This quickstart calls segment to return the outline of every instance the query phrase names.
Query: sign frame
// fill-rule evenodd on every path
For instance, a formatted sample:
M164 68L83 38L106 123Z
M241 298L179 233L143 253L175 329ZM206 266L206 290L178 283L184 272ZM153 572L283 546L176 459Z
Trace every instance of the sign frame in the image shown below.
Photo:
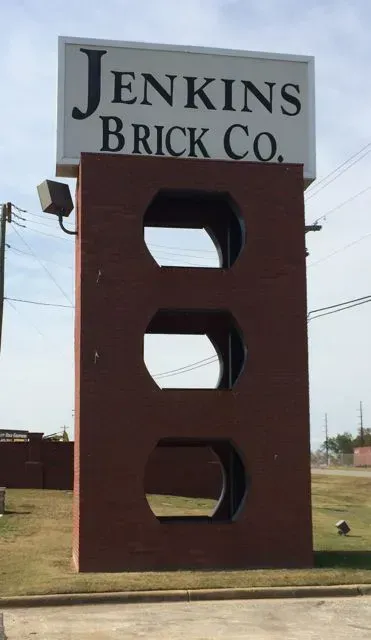
M139 49L149 51L174 52L211 55L216 56L227 56L268 60L306 63L307 67L308 81L307 85L308 93L307 108L308 116L307 139L307 153L308 161L304 166L303 174L306 188L316 177L315 112L315 65L314 56L228 49L193 46L162 44L87 38L59 36L58 41L58 80L57 103L57 142L56 165L56 175L63 177L77 177L79 158L70 158L64 154L65 98L65 47L70 44L83 46ZM224 161L219 158L209 158L214 161ZM250 161L240 160L244 162Z

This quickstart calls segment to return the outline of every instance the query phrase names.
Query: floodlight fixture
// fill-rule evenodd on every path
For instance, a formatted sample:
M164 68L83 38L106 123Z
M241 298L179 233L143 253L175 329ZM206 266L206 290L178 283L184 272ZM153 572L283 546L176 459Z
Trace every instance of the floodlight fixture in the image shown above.
M63 223L63 218L69 216L74 207L70 191L68 184L60 182L48 180L46 180L37 187L41 207L44 212L59 216L58 217L60 226L64 232L70 235L77 235L77 231L72 231L66 228Z

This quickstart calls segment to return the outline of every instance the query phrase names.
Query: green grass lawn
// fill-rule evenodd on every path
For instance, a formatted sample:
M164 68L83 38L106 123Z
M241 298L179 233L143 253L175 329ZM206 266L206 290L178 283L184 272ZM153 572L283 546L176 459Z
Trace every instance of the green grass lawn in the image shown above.
M371 478L319 476L313 476L313 512L316 567L308 570L190 571L107 574L75 574L71 566L72 493L68 492L25 490L7 490L7 512L0 520L0 596L31 594L166 589L183 589L273 586L326 585L330 584L371 583ZM161 515L209 513L215 501L165 496L150 496L151 506ZM339 519L347 519L352 529L347 537L337 535L334 523Z

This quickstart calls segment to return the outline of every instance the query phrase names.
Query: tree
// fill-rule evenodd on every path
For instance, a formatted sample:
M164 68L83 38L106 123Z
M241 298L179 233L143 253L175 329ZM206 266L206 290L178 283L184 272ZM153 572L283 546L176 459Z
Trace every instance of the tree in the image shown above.
M354 438L353 442L353 446L356 447L367 446L371 446L371 429L367 428L368 429L363 429L363 441L362 443L362 438L360 433Z
M353 454L354 448L364 446L371 446L371 429L368 428L363 430L363 443L360 433L357 436L353 437L351 433L345 432L334 437L328 439L328 449L331 456L338 456L341 454ZM320 450L326 453L326 441L321 446Z
M333 455L346 454L353 454L354 445L352 433L346 432L333 437L327 440L329 453ZM324 442L321 447L321 451L326 451L326 442Z
M311 465L315 467L320 466L326 465L327 458L326 457L326 453L320 449L315 451L311 452Z

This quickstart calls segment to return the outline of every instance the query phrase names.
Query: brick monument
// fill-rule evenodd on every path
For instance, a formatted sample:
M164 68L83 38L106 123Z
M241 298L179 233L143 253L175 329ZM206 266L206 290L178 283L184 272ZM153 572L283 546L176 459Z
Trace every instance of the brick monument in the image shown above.
M302 167L168 159L82 154L77 197L78 227L76 262L76 429L74 536L74 560L79 571L110 571L224 567L309 566L312 561L309 448L305 246ZM157 519L149 508L144 491L146 461L156 446L188 446L193 443L210 445L218 456L224 469L225 483L223 498L212 518ZM218 346L224 363L224 374L219 389L159 389L146 369L143 358L143 344L145 332L209 334ZM223 254L238 256L229 269L160 268L149 254L143 238L143 224L185 225L187 211L202 221L214 212L217 225L231 219L244 233L228 233L233 224L225 224L225 238L234 238Z
M77 176L76 313L75 356L76 366L73 558L77 571L138 571L188 568L309 567L312 561L304 196L304 189L315 178L313 59L300 57L62 38L60 45L61 59L58 126L57 175ZM154 450L173 451L205 447L220 463L223 491L213 514L207 517L156 517L147 502L145 488L146 468ZM149 333L207 335L215 348L221 364L221 376L216 389L159 389L147 370L143 358L144 336ZM210 234L218 250L221 268L159 267L149 252L144 239L144 227L203 228Z

